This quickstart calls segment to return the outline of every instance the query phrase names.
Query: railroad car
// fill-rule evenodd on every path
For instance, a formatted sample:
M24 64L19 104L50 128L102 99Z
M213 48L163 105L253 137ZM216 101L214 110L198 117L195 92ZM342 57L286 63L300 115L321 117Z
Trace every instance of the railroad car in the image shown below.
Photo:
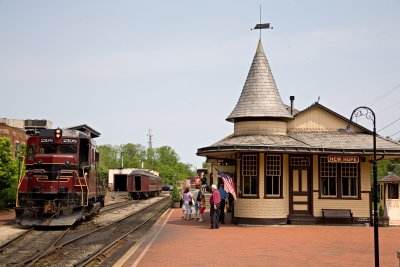
M145 170L133 170L127 177L127 190L130 196L134 199L143 199L159 195L162 189L162 177L157 176L150 172Z
M15 211L17 222L25 226L71 226L86 216L96 213L104 206L104 200L106 192L106 186L99 179L97 171L99 156L94 139L101 134L85 124L64 129L43 129L27 132L30 136L27 141L27 151L25 161L26 172L18 181L17 199Z

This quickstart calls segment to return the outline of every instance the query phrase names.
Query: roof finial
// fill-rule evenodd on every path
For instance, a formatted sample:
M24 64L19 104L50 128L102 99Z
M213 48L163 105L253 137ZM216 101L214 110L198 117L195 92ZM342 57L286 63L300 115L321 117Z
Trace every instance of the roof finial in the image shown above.
M259 24L255 24L257 25L252 29L251 30L255 29L259 29L260 31L260 40L261 38L261 30L264 29L273 29L273 27L270 27L270 23L264 23L264 25L261 21L262 12L261 9L261 3L260 5L260 22Z

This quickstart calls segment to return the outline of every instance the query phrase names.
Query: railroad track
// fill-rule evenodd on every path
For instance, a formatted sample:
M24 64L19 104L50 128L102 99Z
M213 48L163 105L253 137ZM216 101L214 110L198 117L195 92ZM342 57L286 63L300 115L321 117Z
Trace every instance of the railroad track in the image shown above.
M12 239L6 243L1 245L0 250L0 266L24 266L28 264L47 251L49 247L55 246L70 230L70 228L64 229L53 230L49 231L39 230L35 230L32 228Z
M120 202L108 205L104 207L100 210L101 213L99 214L106 212L112 212L116 210L122 209L123 208L128 207L137 203L138 203L138 200L129 200L121 202Z
M114 255L124 253L124 250L128 250L132 242L135 242L132 233L142 232L143 235L164 211L170 207L170 199L166 197L149 205L143 209L117 221L108 224L101 227L94 225L85 225L79 226L61 239L57 243L44 253L40 253L35 259L31 260L27 266L84 266L89 265L98 266L103 263L108 262L105 266L110 266L110 258ZM121 242L121 240L126 240L126 242ZM119 249L115 249L118 244ZM114 262L118 260L117 257Z

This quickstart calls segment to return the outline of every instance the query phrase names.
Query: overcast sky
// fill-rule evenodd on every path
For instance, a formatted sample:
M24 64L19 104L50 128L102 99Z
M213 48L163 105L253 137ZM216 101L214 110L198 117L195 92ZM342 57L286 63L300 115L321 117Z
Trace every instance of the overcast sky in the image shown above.
M368 0L238 1L64 1L0 0L0 117L15 119L49 119L55 127L65 127L85 123L102 133L96 143L114 145L130 143L138 143L147 146L149 128L153 134L153 147L169 145L176 151L184 163L190 163L199 169L206 158L196 156L197 149L212 144L233 132L233 124L225 120L237 103L257 47L259 32L250 30L259 20L259 5L262 4L262 21L271 23L274 29L263 32L262 42L282 99L289 105L289 95L295 95L295 108L302 110L314 103L320 96L320 103L346 117L350 117L352 110L361 105L368 105L376 112L377 131L400 118L400 0L372 1ZM378 133L388 137L400 131L400 121ZM359 122L372 130L372 122ZM400 138L400 132L392 138Z

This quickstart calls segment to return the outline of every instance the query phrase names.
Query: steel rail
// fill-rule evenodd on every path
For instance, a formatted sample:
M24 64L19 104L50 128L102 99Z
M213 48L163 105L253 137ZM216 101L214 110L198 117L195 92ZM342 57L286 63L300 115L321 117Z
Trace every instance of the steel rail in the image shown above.
M56 245L66 234L70 232L71 228L72 227L68 227L53 243L49 246L49 248L43 251L41 251L35 255L28 259L21 262L16 265L20 266L21 265L26 266L30 266L35 263L37 258L39 258L41 254L46 254L48 250L52 250Z
M34 230L33 226L32 228L26 229L28 230L18 235L2 244L0 244L0 252L2 252L5 247L12 243L16 241L27 234L33 230Z
M149 218L138 225L123 235L117 238L112 242L108 245L104 247L99 249L79 262L73 265L76 267L80 267L85 266L92 261L98 257L98 256L114 246L119 242L124 239L129 235L138 230L143 226L146 224L156 216L160 211L161 210L157 210L156 212L152 214Z
M46 244L43 242L39 242L40 246L39 247L33 247L32 250L23 250L23 256L25 252L33 252L31 256L27 255L28 258L22 259L16 259L16 261L11 263L12 265L19 266L26 266L35 259L47 251L49 246L51 247L56 245L70 230L71 228L69 227L60 234L53 232L54 233L48 232L51 236L49 236L52 241L53 239L51 235L54 234L56 238L50 245ZM42 236L41 231L37 231L37 233L33 232L34 228L32 228L27 231L19 235L6 243L2 245L0 252L3 254L5 248L8 248L12 244L19 241L23 237L24 237L29 233L33 233L32 237L26 241L22 241L22 245L28 249L31 245L25 246L25 243L33 242L37 242ZM9 253L4 255L11 254Z
M57 242L61 244L52 246L47 250L43 253L41 253L27 265L25 266L31 266L35 263L65 246L83 238L84 238L92 234L102 230L108 227L110 227L118 223L128 219L138 214L138 213L146 210L161 202L163 200L168 199L168 197L167 197L162 198L162 199L147 206L142 209L135 212L125 217L112 222L96 229L89 232L83 234L64 243L59 242Z

